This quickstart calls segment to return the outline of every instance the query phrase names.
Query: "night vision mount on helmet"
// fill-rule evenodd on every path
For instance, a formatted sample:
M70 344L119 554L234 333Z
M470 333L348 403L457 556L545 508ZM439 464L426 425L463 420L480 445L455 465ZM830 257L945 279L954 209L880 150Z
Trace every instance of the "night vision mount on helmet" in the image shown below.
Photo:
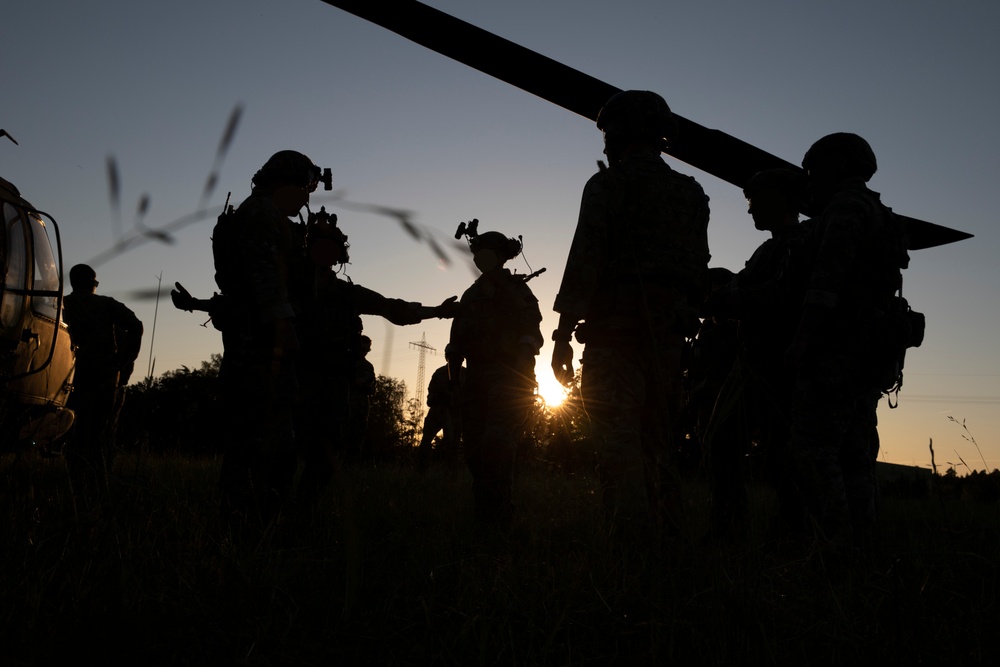
M463 236L467 237L470 249L473 253L486 249L493 250L501 261L505 262L515 258L523 252L523 237L511 238L506 236L499 232L493 231L485 232L480 234L478 230L479 220L475 219L468 222L461 222L456 230L455 239L459 239ZM518 275L526 282L545 272L547 268L542 268L525 275Z
M347 235L337 226L338 218L336 214L328 213L324 206L317 212L308 211L306 225L306 244L308 254L311 260L319 266L330 266L349 263L349 250L350 246Z
M292 150L283 150L274 154L255 174L252 179L253 187L266 190L285 185L290 185L304 188L311 192L315 191L319 183L323 184L326 191L332 190L332 168L322 169L313 163L311 159L299 152Z
M523 247L522 237L514 238L507 237L499 232L493 231L478 233L478 218L467 223L462 221L457 229L455 235L456 240L466 235L472 253L482 250L493 250L502 261L509 261L521 254Z

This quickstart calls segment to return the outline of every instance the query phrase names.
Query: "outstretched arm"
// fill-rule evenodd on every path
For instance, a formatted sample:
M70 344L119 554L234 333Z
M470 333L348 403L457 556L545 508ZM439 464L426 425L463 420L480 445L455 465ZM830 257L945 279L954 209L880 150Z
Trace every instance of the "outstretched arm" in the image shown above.
M449 319L456 316L458 309L457 296L450 297L437 306L425 306L416 302L409 302L399 299L387 298L372 290L359 285L351 284L352 298L359 314L375 315L383 317L394 324L402 326L415 324L430 318Z

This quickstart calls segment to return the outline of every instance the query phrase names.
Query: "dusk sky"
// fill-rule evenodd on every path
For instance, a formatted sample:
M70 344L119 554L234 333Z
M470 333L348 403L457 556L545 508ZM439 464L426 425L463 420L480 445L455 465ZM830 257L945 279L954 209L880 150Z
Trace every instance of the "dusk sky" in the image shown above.
M199 314L182 313L161 299L154 335L154 301L135 299L130 291L180 281L196 295L207 296L215 289L209 234L228 191L237 204L249 194L251 175L277 150L296 149L333 171L335 191L345 200L412 212L410 220L446 248L453 261L443 265L426 244L415 242L393 218L327 200L351 242L350 279L383 294L433 304L463 292L476 276L452 242L457 223L478 217L481 229L523 236L527 265L519 258L509 266L523 273L547 267L530 285L541 302L546 338L558 321L551 309L575 226L582 187L603 157L601 135L592 122L317 0L175 0L170 2L10 0L3 9L0 123L20 144L0 141L0 174L60 224L65 268L95 259L100 291L125 301L145 323L147 333L133 380L139 380L155 356L155 373L199 364L222 350L221 337ZM973 233L971 240L912 253L903 294L928 320L925 344L909 352L898 409L879 404L883 461L929 467L928 442L932 437L939 467L1000 468L1000 379L996 178L1000 175L1000 4L982 1L761 2L632 0L430 0L427 4L611 84L660 92L677 113L797 163L813 141L834 131L856 132L870 141L880 166L870 184L895 211ZM670 165L697 178L711 199L711 265L738 270L765 236L755 231L740 189L667 156ZM414 391L421 335L440 353L427 358L427 375L442 361L450 323L434 320L404 329L367 317L377 372L401 378ZM208 204L212 215L171 231L172 245L150 240L108 257L117 240L133 238L136 206L145 193L151 198L144 225L161 228L197 210L229 114L239 104L244 113ZM113 155L121 175L121 230L109 199L106 161ZM541 384L552 385L548 342L536 366ZM949 417L965 422L980 452Z

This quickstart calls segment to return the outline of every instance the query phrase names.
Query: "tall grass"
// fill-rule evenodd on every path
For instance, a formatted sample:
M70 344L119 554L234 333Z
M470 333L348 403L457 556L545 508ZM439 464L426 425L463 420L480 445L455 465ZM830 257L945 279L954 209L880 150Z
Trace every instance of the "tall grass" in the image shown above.
M996 653L999 525L998 506L948 501L947 520L936 500L885 500L882 542L867 566L831 573L807 544L771 539L772 497L757 492L749 543L723 546L697 539L706 524L708 503L703 483L687 482L689 533L657 553L642 545L608 538L602 527L595 480L589 474L563 475L532 467L521 470L515 492L518 516L509 534L477 526L471 512L471 482L465 470L440 468L422 474L404 465L348 469L339 498L332 492L317 512L290 515L260 539L233 543L222 536L216 515L218 461L163 458L119 462L110 505L94 518L75 520L60 459L3 458L4 557L0 575L0 650L7 665L119 661L128 664L296 665L345 664L451 665L620 664L802 664L983 662Z

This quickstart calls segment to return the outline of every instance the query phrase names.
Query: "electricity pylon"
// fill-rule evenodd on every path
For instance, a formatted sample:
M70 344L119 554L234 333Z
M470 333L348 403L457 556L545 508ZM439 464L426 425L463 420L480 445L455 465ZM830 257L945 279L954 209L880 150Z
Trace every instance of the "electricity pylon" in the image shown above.
M418 425L422 424L424 413L424 402L422 398L425 387L425 358L427 350L435 354L437 349L427 344L425 333L422 333L422 339L418 342L410 342L412 348L419 349L419 358L418 367L417 386L415 390L416 410L416 417Z

